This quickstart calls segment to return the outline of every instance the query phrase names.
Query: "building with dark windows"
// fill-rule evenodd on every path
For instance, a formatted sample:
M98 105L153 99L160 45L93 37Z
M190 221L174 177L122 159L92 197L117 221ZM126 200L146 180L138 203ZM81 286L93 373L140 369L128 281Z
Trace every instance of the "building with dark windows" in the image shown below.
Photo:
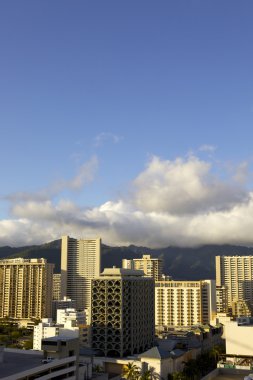
M154 282L153 278L145 277L143 271L119 268L115 268L106 269L99 277L92 280L92 295L91 312L92 334L92 347L99 352L102 356L117 357L122 357L141 353L154 346Z

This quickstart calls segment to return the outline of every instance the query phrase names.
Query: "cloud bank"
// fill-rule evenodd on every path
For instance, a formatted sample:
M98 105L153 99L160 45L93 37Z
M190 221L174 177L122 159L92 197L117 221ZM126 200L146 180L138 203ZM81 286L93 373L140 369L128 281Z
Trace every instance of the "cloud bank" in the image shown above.
M75 237L101 236L105 243L113 245L126 245L130 244L143 245L151 247L163 247L171 245L180 246L196 246L204 244L234 244L253 245L253 192L246 190L245 183L248 173L247 163L242 163L228 175L219 176L211 163L194 156L186 158L180 158L170 161L155 156L150 159L145 169L129 184L129 191L122 199L109 200L105 203L93 208L84 208L67 199L61 199L60 192L65 189L81 191L86 184L93 180L98 164L97 159L93 158L81 167L78 174L70 181L62 181L37 194L18 193L7 197L11 205L11 213L8 219L0 220L0 245L10 245L14 246L46 242L58 238L65 233ZM56 193L58 201L53 198Z

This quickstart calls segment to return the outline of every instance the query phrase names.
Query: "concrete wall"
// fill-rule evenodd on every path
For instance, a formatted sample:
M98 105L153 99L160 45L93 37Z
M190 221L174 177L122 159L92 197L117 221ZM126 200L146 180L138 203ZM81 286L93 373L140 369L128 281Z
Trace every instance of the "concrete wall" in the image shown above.
M227 324L226 325L226 354L248 355L252 355L253 328L253 325L245 326L239 326L238 327L237 322L231 322Z

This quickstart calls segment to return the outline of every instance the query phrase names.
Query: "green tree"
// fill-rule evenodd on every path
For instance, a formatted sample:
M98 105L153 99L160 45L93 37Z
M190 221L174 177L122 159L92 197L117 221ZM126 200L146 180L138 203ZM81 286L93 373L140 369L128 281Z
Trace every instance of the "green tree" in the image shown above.
M133 363L129 362L123 367L122 377L128 380L137 380L139 378L140 374L138 367L132 362Z
M217 363L219 355L223 353L224 353L224 347L220 345L216 345L214 346L213 346L209 352L209 355L211 359L212 359L215 364Z
M159 375L156 371L155 373L155 368L151 366L150 368L149 366L149 370L150 378L152 380L160 380L161 378L160 373Z
M150 370L148 370L144 372L138 377L138 379L143 380L151 380L151 375Z
M174 372L172 375L172 380L187 380L187 379L186 375L182 372Z
M33 340L31 337L31 339L26 341L23 343L23 347L25 350L29 350L33 348Z

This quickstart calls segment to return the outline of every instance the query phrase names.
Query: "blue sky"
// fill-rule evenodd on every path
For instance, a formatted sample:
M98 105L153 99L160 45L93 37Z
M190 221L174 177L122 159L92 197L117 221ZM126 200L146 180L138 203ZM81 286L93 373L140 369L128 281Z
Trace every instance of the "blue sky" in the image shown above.
M1 177L0 202L0 245L13 245L48 241L67 233L80 236L100 234L105 242L112 244L187 245L228 242L252 245L252 238L246 231L253 228L251 217L253 92L253 47L252 1L189 0L181 1L63 1L11 1L1 2L0 23L0 118L1 134L0 147ZM232 225L223 232L224 214ZM180 191L185 192L176 203L177 208L171 207ZM202 185L188 191L193 183ZM162 205L153 199L163 199ZM205 220L205 232L200 228ZM129 225L135 226L130 232Z

